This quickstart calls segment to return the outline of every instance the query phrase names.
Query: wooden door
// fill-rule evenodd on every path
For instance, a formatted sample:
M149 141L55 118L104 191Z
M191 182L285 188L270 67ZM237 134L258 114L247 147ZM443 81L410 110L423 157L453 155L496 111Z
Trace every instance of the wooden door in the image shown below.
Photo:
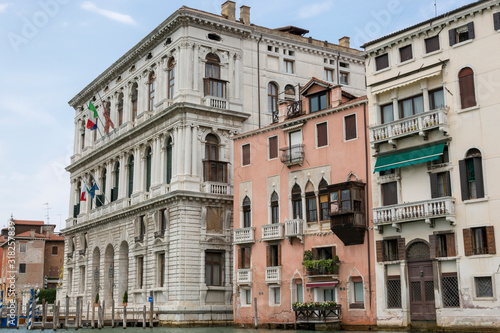
M411 320L436 320L435 300L434 291L433 269L431 261L422 261L418 262L412 262L408 263L409 283Z

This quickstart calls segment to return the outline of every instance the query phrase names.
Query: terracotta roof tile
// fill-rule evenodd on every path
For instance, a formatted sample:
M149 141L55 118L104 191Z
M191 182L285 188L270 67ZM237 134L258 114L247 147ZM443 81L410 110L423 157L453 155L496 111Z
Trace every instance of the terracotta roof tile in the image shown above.
M16 235L16 237L31 237L31 231L27 231ZM38 238L45 238L47 237L43 235L38 233L35 233L35 237Z
M14 223L17 225L44 225L44 221L25 220L14 220Z

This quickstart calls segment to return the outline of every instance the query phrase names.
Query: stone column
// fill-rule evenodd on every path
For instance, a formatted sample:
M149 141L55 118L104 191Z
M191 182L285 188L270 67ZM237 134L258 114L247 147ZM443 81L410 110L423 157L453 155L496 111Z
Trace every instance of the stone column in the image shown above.
M180 175L184 174L183 161L183 144L184 140L183 129L180 125L176 129L176 141L175 145L177 149L176 150L176 157L175 161L176 167L176 175Z
M70 187L71 185L70 192L69 211L68 217L72 218L73 216L73 211L76 200L76 188L77 190L76 183L76 179L72 179L70 182Z
M235 70L234 87L235 95L234 93L234 98L236 99L240 99L240 89L241 91L240 83L241 63L241 54L239 53L238 52L235 56Z
M227 99L229 100L233 98L234 96L234 91L237 89L233 75L234 75L234 56L235 56L234 52L229 52L228 59L228 67L229 71L228 80L229 80L228 84Z
M155 94L155 104L163 100L166 96L165 91L166 93L165 85L166 87L166 70L167 64L166 66L167 59L162 59L157 62L156 71L157 77L156 81ZM157 112L157 110L154 111Z
M200 65L199 57L199 53L200 45L198 44L194 44L193 67L193 90L195 91L199 91L200 82L199 81L199 63Z
M162 135L159 139L159 153L160 151L159 158L159 165L158 176L158 180L160 184L166 183L166 155L167 139Z
M177 47L175 61L175 74L174 81L174 96L172 97L177 97L179 93L180 79L180 77L184 74L181 68L182 61L181 60L180 47Z
M86 195L87 201L80 201L80 213L87 213L88 209L88 207L87 203L88 203L90 199L90 194L89 196L87 192ZM87 190L86 189L85 185L86 179L86 175L83 175L81 180L80 181L81 188L82 192ZM81 195L81 193L78 194ZM85 178L85 183L84 181Z
M120 162L119 184L119 188L118 199L125 198L126 196L126 178L127 174L126 169L127 159L127 155L126 153L122 153L119 158Z
M201 157L198 153L198 148L199 144L198 137L198 131L199 127L197 126L193 126L192 129L192 152L191 150L192 159L191 164L192 162L192 167L191 172L193 177L197 177L198 175L199 162L201 158Z
M160 165L161 159L161 144L160 140L161 140L160 136L157 136L154 140L154 149L152 165L152 175L153 173L152 185L156 185L160 183L160 175L161 169Z
M74 148L73 150L74 154L78 154L80 151L80 144L79 146L80 138L80 133L79 129L80 124L80 120L76 120L74 124L75 124L74 139Z
M423 106L424 112L428 112L430 110L429 99L428 87L428 83L427 79L423 80L420 82L423 98Z
M194 80L194 76L192 72L193 56L193 43L186 43L185 54L186 59L185 62L185 71L183 71L183 75L182 76L186 81L183 87L188 90L192 90L192 88Z
M142 76L142 84L139 84L138 90L139 88L139 95L143 98L139 98L138 105L138 115L148 110L149 96L148 97L149 91L149 71L144 71L144 72Z
M399 120L399 114L398 101L397 97L392 97L393 109L393 114L394 120Z
M185 159L184 163L185 173L189 175L191 175L191 167L192 169L191 163L192 149L191 140L192 138L191 125L186 125L185 128L185 139L184 143L185 151Z
M134 194L141 191L140 185L141 171L141 163L142 161L139 147L134 148L134 167L133 184L134 182L133 189L133 194Z
M126 123L131 121L132 119L132 108L131 97L132 93L131 92L132 86L134 82L128 82L124 88L123 90L124 98L124 104L123 108L124 112L123 117L123 122Z
M113 161L109 161L107 164L106 171L107 171L106 178L106 190L105 194L106 200L108 203L111 202L111 198L112 178L114 165Z
M140 155L139 164L139 173L138 184L138 188L140 192L144 192L145 191L145 187L146 163L146 152L144 149L140 149L139 157Z

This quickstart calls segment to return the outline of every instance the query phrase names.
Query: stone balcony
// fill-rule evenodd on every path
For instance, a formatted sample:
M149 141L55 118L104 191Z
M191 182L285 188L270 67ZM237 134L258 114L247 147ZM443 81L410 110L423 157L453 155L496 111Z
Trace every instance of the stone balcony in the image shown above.
M229 109L229 103L227 99L220 98L212 96L205 96L203 100L203 104L211 107L225 110Z
M231 185L227 183L213 182L207 181L202 184L202 190L204 193L215 194L228 195L232 195L232 187Z
M373 208L373 212L374 218L373 222L377 230L380 226L391 225L400 231L401 223L411 222L423 220L432 227L434 226L434 219L439 218L444 218L451 223L450 224L455 225L455 199L450 197L439 198L426 200Z
M286 220L285 223L285 236L289 241L291 244L293 237L299 238L301 242L303 242L304 226L304 220L302 219L294 219L290 220Z
M370 126L370 141L372 148L377 149L379 144L387 142L395 147L397 144L397 140L417 134L425 138L428 131L438 129L447 135L448 129L448 109L443 108L431 111L429 111L380 125Z
M240 285L248 285L252 283L252 270L250 269L238 269L237 272L237 284Z
M262 240L266 241L279 240L283 239L284 237L283 228L283 224L281 223L273 223L275 224L262 225Z
M265 282L268 284L280 284L281 282L281 266L276 266L272 267L266 267L265 270Z
M246 228L234 229L234 244L243 244L254 243L255 241L255 228L254 227L250 227Z

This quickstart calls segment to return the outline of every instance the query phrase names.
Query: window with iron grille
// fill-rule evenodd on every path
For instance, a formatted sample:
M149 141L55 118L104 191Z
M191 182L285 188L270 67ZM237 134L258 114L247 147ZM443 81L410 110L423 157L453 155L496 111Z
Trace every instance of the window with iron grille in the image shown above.
M388 276L387 279L387 308L401 308L401 283L400 278L399 276L393 277Z
M476 294L476 297L481 298L493 297L493 285L491 276L488 276L484 277L474 277Z
M441 282L442 286L442 295L443 307L460 307L460 300L458 284L458 279L456 273L443 273Z

